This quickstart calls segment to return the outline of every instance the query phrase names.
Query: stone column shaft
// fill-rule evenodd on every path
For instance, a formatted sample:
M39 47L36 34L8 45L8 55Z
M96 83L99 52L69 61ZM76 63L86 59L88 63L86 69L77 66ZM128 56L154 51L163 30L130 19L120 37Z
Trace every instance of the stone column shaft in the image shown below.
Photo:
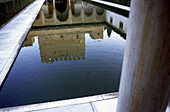
M170 37L170 0L131 0L131 9L128 29L127 33L126 50L125 50L123 66L120 86L119 91L119 96L117 108L117 112L164 112L168 104L170 96Z

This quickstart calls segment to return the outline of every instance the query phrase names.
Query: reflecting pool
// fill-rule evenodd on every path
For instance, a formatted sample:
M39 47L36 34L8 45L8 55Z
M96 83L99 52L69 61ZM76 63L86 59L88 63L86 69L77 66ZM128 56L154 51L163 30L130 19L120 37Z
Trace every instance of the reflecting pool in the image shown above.
M118 25L117 29L123 32L126 32L126 22L128 19L121 16L119 20L119 15L113 14L111 12L101 8L81 1L76 2L74 1L67 1L63 2L61 1L52 1L44 4L31 29L25 40L21 49L0 92L0 108L31 104L68 99L113 92L117 92L119 87L120 78L125 46L125 39L115 32L111 26L115 24L114 23ZM65 4L58 10L55 6L59 5L59 2ZM119 27L119 23L115 21L122 21L123 26ZM112 17L113 21L110 21L110 17Z

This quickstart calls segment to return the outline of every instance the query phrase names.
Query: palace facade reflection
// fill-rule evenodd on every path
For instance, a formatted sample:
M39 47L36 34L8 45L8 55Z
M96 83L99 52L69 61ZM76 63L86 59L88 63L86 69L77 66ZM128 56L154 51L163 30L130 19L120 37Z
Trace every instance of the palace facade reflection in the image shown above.
M92 39L103 39L103 35L104 27L106 26L105 22L111 25L115 25L120 27L120 30L125 30L126 32L126 25L128 25L123 22L127 22L128 19L125 18L125 19L121 16L114 14L112 14L113 12L108 11L96 6L86 3L81 0L46 0L46 1L42 7L42 8L35 21L34 20L33 28L29 33L25 42L23 46L28 46L33 44L34 40L33 36L38 36L38 40L41 60L44 63L51 63L55 61L62 60L68 61L71 60L84 60L85 58L85 33L88 33ZM111 29L107 29L107 34L109 38L110 36L112 31ZM121 23L121 28L119 24L119 23Z
M34 22L33 27L41 26L45 26L52 25L52 26L57 25L70 24L87 23L105 22L106 20L106 11L103 9L93 5L85 3L80 0L56 0L53 2L45 2L43 6L42 5L42 9L39 13L35 21Z
M35 41L34 37L31 36L29 32L27 36L27 37L24 42L23 45L24 46L22 47L33 46L33 44Z
M38 36L38 40L40 53L41 61L43 63L51 63L55 61L62 60L68 61L75 60L84 60L85 58L85 33L89 33L92 39L103 39L103 30L104 26L102 25L99 25L95 26L77 27L76 27L61 29L56 29L58 30L53 29L43 30L31 30L28 35L24 44L25 47L26 45L25 43L30 43L28 45L32 45L34 41L34 36Z
M92 5L82 1L83 0L53 0L45 0L48 2L45 2L33 25L33 27L51 26L62 25L75 25L79 24L100 23L106 23L110 25L114 31L115 31L125 38L125 37L127 30L128 22L128 18L124 16L117 14L117 13L106 10L97 6Z
M76 60L85 59L85 42L84 33L77 33L73 34L60 34L41 36L38 39L40 52L41 60L44 64L45 61L47 63L56 61L61 60Z

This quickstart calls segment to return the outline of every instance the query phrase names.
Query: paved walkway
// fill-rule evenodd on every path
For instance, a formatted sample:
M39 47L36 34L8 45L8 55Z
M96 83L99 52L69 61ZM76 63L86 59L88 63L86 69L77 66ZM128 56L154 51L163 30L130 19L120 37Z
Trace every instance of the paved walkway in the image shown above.
M14 60L17 55L18 52L23 42L35 19L44 1L45 0L37 0L30 5L23 11L7 24L2 28L0 30L0 86L5 78Z
M116 112L116 110L117 102L118 98L113 98L111 99L110 99L98 101L86 103L74 105L61 107L55 108L46 109L42 110L32 111L35 112Z
M57 101L43 103L35 104L28 105L22 106L13 107L0 109L0 112L25 112L23 111L32 112L116 112L116 110L118 99L118 92L114 92L116 93L111 93L98 95L86 97L72 99ZM169 104L167 107L165 112L170 112L170 101Z
M118 94L117 92L115 93L111 93L98 95L86 97L72 99L57 101L42 103L27 105L23 106L19 106L6 108L0 109L0 112L2 111L9 112L21 112L25 111L42 112L114 112L116 111L117 101Z

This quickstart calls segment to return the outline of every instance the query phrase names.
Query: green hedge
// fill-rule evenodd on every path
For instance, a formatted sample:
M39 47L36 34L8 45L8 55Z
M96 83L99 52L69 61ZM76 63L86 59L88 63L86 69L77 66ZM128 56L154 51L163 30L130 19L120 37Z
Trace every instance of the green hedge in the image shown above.
M1 0L0 3L0 26L2 25L15 15L27 6L35 0Z

